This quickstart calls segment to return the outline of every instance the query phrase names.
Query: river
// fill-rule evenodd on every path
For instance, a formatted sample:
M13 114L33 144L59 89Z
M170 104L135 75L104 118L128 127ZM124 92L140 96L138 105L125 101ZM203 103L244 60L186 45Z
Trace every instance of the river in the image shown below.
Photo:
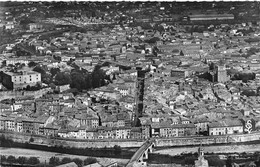
M72 159L75 158L79 158L83 160L89 157L90 156L83 156L67 154L56 153L54 152L43 151L30 149L18 148L12 148L0 147L0 155L4 155L7 156L12 155L16 157L16 158L20 156L29 157L36 157L43 163L46 161L48 163L50 158L54 156L59 158L60 160L65 157L68 157ZM121 164L125 164L129 161L128 159L124 159L108 158L94 157L100 162L104 162L109 160L112 161L117 162Z
M16 157L22 156L27 157L35 157L39 158L40 161L44 163L45 161L48 163L50 158L54 156L60 158L60 160L65 157L74 158L79 158L83 160L89 157L87 156L83 156L67 154L56 153L54 152L42 151L30 149L18 148L10 148L0 147L0 155L5 155L7 156L12 155ZM246 153L260 151L260 144L253 144L239 145L233 144L231 145L221 145L203 146L204 152L207 153L237 153L248 152ZM198 151L198 146L189 146L191 147L185 146L187 147L166 148L159 148L154 150L154 153L174 155L178 155L182 153L194 153ZM129 161L128 159L124 159L108 158L94 157L99 161L104 162L110 160L117 162L121 164L125 164Z

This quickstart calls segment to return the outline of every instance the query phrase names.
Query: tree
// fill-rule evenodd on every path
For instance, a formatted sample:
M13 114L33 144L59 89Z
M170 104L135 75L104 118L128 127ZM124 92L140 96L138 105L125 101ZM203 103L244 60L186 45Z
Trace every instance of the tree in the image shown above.
M145 42L150 43L155 43L161 39L157 37L154 37L148 40L145 40Z
M35 157L30 157L27 162L27 164L35 165L40 163L39 159Z
M72 162L72 160L70 158L66 157L65 157L61 160L61 164L64 164Z
M160 32L161 33L165 31L164 27L161 25L155 25L154 28L154 30L156 30Z
M257 96L257 93L255 91L251 90L243 90L241 94L241 95L250 96Z
M47 73L41 75L42 82L48 84L52 83L52 78L51 74Z
M49 161L49 164L52 165L56 166L60 164L60 159L57 157L51 157Z
M78 158L74 158L72 161L76 163L79 167L82 167L83 165L83 161L82 160Z
M255 160L259 160L260 156L260 152L259 151L255 151L257 152L254 152L253 157Z
M260 158L258 156L258 160L255 161L255 163L257 167L260 166Z
M254 80L255 78L255 73L236 73L234 76L234 80L242 80L243 82L247 82L249 80Z
M9 138L5 137L6 136L2 134L0 137L0 146L11 147L12 147L13 143L13 140ZM14 102L12 101L14 100L8 100L7 104L8 102L9 104Z
M180 52L180 56L184 56L184 54L182 50Z
M87 165L92 164L97 162L97 159L96 158L88 157L90 158L86 158L84 161L84 165Z
M15 163L16 162L16 158L13 156L11 155L7 157L7 162L11 163Z
M34 140L32 136L29 140L30 144L32 142L34 142Z
M53 75L51 76L55 76L59 71L60 73L60 69L58 68L51 68L50 73Z
M233 157L229 156L226 161L226 167L232 167L233 159Z
M34 67L38 64L33 61L32 61L28 63L28 66L30 67Z
M16 67L12 64L8 64L8 67Z
M85 89L86 84L83 73L80 71L73 71L71 74L71 79L72 81L70 86L71 88L75 88L79 90L80 91L84 89Z
M122 150L120 146L116 145L114 147L114 154L116 155L120 155Z
M187 165L194 165L194 163L197 158L193 156L185 156L184 160L184 164Z
M87 90L92 88L92 79L90 74L85 74L85 83L86 83L85 87L86 85L85 89L87 89Z
M55 84L58 85L64 85L72 83L71 82L71 78L69 74L67 73L62 72L58 72L55 77Z
M142 25L141 24L142 29L152 29L152 28L151 24L147 23L141 23Z
M42 67L38 66L37 66L33 68L33 71L41 73L41 75L45 75L46 73L46 72Z
M28 18L25 18L21 20L20 23L22 25L28 25L29 23L33 23L33 21L32 20Z
M250 39L245 39L244 41L249 43L254 42L259 42L260 40L259 38L248 38Z
M214 166L223 167L225 164L225 162L220 159L219 156L215 155L205 158L208 160L209 166Z
M21 156L23 157L18 157L17 162L18 163L22 165L26 163L27 159L28 158Z
M3 155L1 155L0 159L1 157L0 162L6 162L7 160L5 156Z
M104 78L105 80L105 75L104 71L100 69L100 66L96 66L92 73L92 84L93 88L95 88L100 87L105 85L105 81Z

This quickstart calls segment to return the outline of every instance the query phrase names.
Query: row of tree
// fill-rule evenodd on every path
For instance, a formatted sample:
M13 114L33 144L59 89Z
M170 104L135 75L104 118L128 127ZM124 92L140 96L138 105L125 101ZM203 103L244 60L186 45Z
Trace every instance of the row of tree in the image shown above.
M96 66L94 70L90 74L90 72L78 69L73 69L72 71L68 72L62 71L61 72L59 68L52 68L49 73L44 67L39 66L35 66L32 70L41 73L41 78L43 83L50 84L52 83L58 86L65 85L69 84L71 88L75 88L80 91L84 90L88 90L94 88L100 87L105 85L110 79L101 68L101 66Z
M254 42L259 42L260 40L260 38L247 38L249 39L245 39L244 41L249 43Z
M69 163L72 162L74 162L80 167L87 165L92 164L97 162L97 159L95 158L90 157L85 159L84 161L78 158L70 159L72 158L65 157L62 159L61 160L57 157L51 157L49 161L49 165L52 166L56 166Z
M79 158L76 158L72 159L68 157L65 157L60 160L58 157L51 157L49 160L49 165L45 164L45 166L53 167L56 166L69 163L72 162L74 162L80 167L87 165L92 164L97 162L97 159L92 157L86 158L84 161ZM29 157L29 158L22 156L20 156L17 158L11 155L7 157L4 155L3 154L0 158L2 159L0 160L1 164L5 163L12 164L19 164L23 166L33 166L38 165L36 166L41 166L40 163L39 159L36 157Z
M235 80L243 80L241 81L246 82L250 80L254 80L256 76L256 74L254 73L237 73L230 79Z
M105 85L107 81L111 81L109 76L107 76L103 70L102 71L101 66L97 65L91 73L87 71L78 69L76 66L75 69L71 71L61 71L60 68L51 68L48 72L48 68L44 66L40 66L39 64L32 61L28 63L28 67L33 68L33 72L34 71L41 73L41 79L43 83L48 84L48 85L52 83L58 86L63 85L70 84L71 88L75 88L80 91L82 90L86 90L103 86ZM8 66L12 67L14 71L14 72L26 65L18 63L14 65L9 64ZM34 87L28 87L24 89L28 90L36 90L40 89L38 85ZM2 62L2 66L6 66L6 62Z
M108 75L107 77L104 71L100 69L100 66L96 66L93 72L89 73L89 72L77 69L72 70L70 73L58 72L57 73L54 78L54 84L57 85L61 85L70 84L70 87L78 89L79 91L84 90L86 90L103 86L106 84L105 78L106 80L110 80L109 79Z
M256 91L252 89L253 90L243 90L241 94L241 95L250 96L260 96L260 87L258 87Z
M23 165L27 164L28 165L36 165L40 163L39 159L36 157L32 157L28 158L21 156L17 158L15 158L15 157L11 155L7 157L3 155L1 157L1 163L7 163L11 164L16 163Z

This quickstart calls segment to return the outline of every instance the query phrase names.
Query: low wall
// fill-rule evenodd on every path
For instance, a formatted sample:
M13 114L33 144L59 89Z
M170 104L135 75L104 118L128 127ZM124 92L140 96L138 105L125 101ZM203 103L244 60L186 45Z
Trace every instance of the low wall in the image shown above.
M110 141L106 140L86 141L77 141L59 140L53 140L55 141L51 144L55 145L68 147L83 148L102 148L106 147L108 148L112 148L116 145L120 146L121 147L127 148L137 147L141 147L144 141L140 141L126 140L116 141L118 140L113 141L113 140Z
M105 148L103 147L111 148L117 145L121 147L129 148L133 148L133 147L137 148L141 146L142 145L144 141L142 140L93 140L88 140L68 139L55 139L49 138L45 136L35 135L16 133L18 132L0 132L0 136L2 133L6 138L11 139L15 142L24 143L28 142L29 143L31 136L33 139L33 144L45 145L50 146L61 146L66 147L85 148Z
M198 145L203 144L205 145L227 143L235 143L244 142L255 141L259 140L260 142L260 132L253 132L255 133L247 134L236 134L232 135L216 136L212 136L194 137L182 137L166 139L156 139L155 142L156 143L155 145L159 147L175 146Z
M0 135L4 135L7 139L11 139L15 142L22 143L29 143L31 138L33 138L33 143L45 145L49 145L50 142L51 144L51 139L49 139L45 136L37 135L33 135L21 133L15 132L6 132L0 131Z
M29 142L31 137L33 138L33 144L53 146L73 147L78 148L105 148L103 147L111 148L116 145L127 148L139 147L146 141L142 140L132 140L134 139L119 140L108 139L92 140L67 139L57 138L55 139L44 136L37 135L23 134L15 132L0 132L0 134L4 134L7 138L11 139L16 142L23 143ZM246 134L218 136L188 137L181 137L165 139L166 138L161 138L155 139L155 146L160 147L180 146L197 145L203 144L204 145L216 144L235 143L254 141L260 140L260 132L255 132L250 134Z

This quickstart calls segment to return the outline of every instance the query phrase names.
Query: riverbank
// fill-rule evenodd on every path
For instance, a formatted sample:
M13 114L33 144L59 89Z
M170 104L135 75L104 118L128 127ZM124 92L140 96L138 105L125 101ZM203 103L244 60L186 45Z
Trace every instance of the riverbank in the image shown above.
M0 147L0 155L4 155L7 156L11 155L16 157L23 156L28 158L31 157L37 157L40 161L42 163L48 163L50 158L52 157L56 157L60 159L60 160L65 157L68 157L72 159L77 158L81 158L79 159L83 160L91 156L85 156L68 154L64 154L55 152L51 152L38 150L29 149L21 148L12 148ZM103 162L112 161L117 162L121 164L125 164L129 161L128 159L114 158L95 157L92 158L96 158L99 162Z
M41 145L37 143L30 142L23 143L15 142L9 139L7 139L2 136L0 138L0 147L7 148L11 148L37 150L62 154L67 154L83 156L89 156L98 157L111 158L130 159L136 150L130 151L126 148L121 148L120 146L116 146L113 148L105 148L107 147L101 148L83 148L67 147L59 146Z
M202 146L202 149L203 147L205 153L244 153L242 152L250 153L259 152L260 150L260 143L258 144L244 144L246 145L238 144L224 145L210 146L212 145ZM185 153L194 153L198 152L198 146L189 146L185 147L179 147L171 148L155 149L154 153L156 153L173 156L179 155Z

